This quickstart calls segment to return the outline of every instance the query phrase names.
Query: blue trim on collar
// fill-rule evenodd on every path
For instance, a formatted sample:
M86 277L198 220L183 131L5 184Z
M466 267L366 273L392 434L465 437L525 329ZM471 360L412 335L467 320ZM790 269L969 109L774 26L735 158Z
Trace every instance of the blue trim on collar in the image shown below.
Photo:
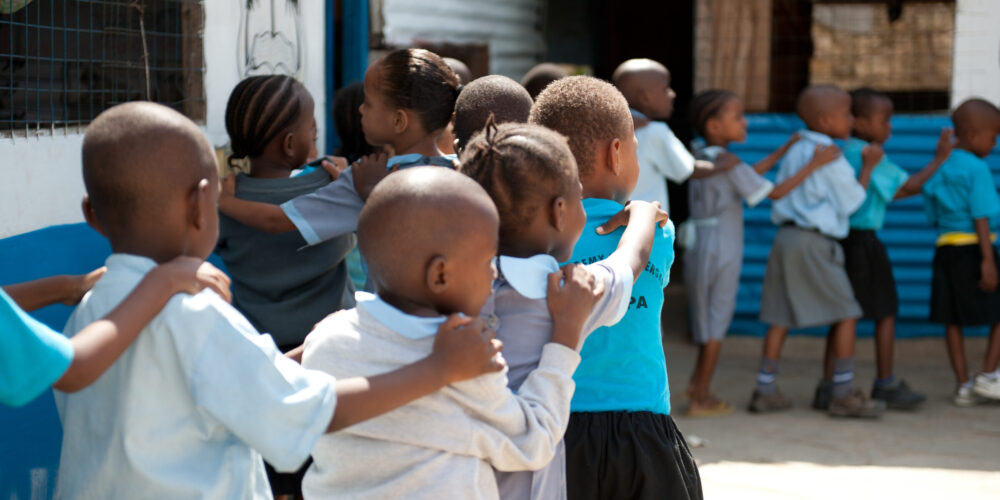
M356 307L368 313L389 329L402 336L414 340L418 340L434 336L440 326L446 321L446 316L426 317L421 317L407 314L389 304L376 295L365 292L355 292Z
M542 299L547 297L548 274L559 271L559 264L555 258L547 254L540 254L527 258L519 258L501 255L497 259L497 268L502 278L521 295L530 299Z
M632 108L630 108L630 112L633 116L634 117L646 120L650 120L648 116L641 112Z

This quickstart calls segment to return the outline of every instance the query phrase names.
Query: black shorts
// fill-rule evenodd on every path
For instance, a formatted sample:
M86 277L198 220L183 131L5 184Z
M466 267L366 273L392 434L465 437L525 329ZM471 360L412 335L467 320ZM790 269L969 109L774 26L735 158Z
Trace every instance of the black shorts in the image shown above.
M898 312L898 295L891 264L886 248L876 235L875 231L851 229L847 237L840 241L845 255L845 268L857 301L862 309L864 318L877 320L885 317L896 316Z
M679 500L703 498L700 476L692 455L683 437L670 416L648 412L578 412L572 413L565 437L568 500L592 499L596 500L613 499L662 499Z
M277 472L268 462L264 462L266 472L273 496L284 495L289 495L302 496L302 483L305 474L313 461L311 457L296 471L291 473Z
M991 325L1000 322L1000 292L996 291L987 293L980 290L978 284L981 278L980 268L982 256L978 245L967 245L957 246L947 245L937 247L934 257L930 310L930 322L940 324L966 326ZM996 247L993 247L994 260L999 263Z

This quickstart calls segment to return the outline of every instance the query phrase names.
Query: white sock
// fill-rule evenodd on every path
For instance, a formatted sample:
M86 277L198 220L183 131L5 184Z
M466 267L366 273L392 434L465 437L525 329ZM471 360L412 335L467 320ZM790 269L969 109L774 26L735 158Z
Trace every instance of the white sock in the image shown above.
M960 386L960 388L966 388L971 389L973 385L973 380L975 379L970 379L965 383Z
M997 380L1000 376L1000 369L987 373L985 372L980 374L983 376L991 380Z

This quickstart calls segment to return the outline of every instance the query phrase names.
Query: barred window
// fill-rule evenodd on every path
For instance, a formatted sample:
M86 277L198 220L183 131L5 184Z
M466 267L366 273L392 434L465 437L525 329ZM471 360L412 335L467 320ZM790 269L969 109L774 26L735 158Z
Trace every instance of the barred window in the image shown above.
M17 137L72 131L87 124L105 109L120 103L137 100L149 100L169 106L200 122L205 120L204 71L202 40L203 12L200 0L0 0L0 136Z

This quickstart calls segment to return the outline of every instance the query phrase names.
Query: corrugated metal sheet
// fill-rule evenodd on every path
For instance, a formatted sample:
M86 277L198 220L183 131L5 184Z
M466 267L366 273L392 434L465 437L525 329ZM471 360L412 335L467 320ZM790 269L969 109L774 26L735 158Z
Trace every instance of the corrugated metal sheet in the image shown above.
M892 203L888 211L885 226L879 235L887 246L894 269L900 300L900 308L897 326L897 337L943 336L943 326L927 323L935 236L924 214L922 197L918 195ZM777 229L770 221L770 202L766 201L757 207L746 211L745 253L736 313L731 332L739 334L763 335L767 327L758 321L762 283L768 254ZM884 149L892 160L912 174L931 161L941 128L952 124L946 116L895 116L892 121L894 134ZM795 115L775 114L748 115L749 127L748 141L731 149L747 162L753 163L781 145L791 133L802 128L802 123ZM1000 178L1000 148L986 159L994 173L995 181ZM873 326L865 320L859 327L859 335L871 335ZM986 328L966 330L968 335L985 335ZM800 331L811 334L826 334L826 329L810 329ZM776 168L767 175L773 180Z
M413 0L384 0L382 10L386 43L405 46L417 39L439 42L466 43L485 43L489 45L491 73L504 75L518 79L541 59L544 49L540 0L436 0L432 2Z

